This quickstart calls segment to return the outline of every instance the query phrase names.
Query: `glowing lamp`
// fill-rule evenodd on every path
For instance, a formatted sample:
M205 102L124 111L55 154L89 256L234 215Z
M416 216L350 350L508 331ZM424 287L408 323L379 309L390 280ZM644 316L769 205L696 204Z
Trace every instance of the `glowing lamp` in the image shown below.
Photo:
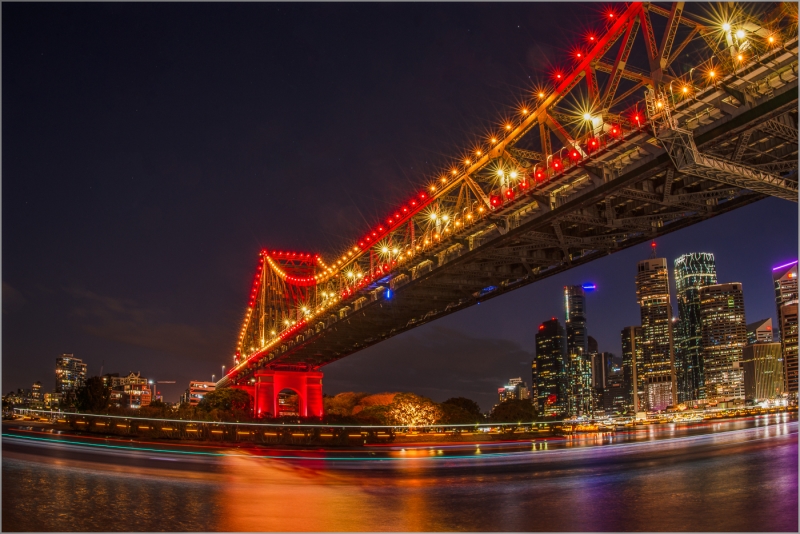
M497 195L491 195L490 198L490 205L493 207L497 207L501 205L502 203L502 197L501 197Z
M620 127L616 125L612 125L609 131L609 134L613 137L617 137L619 136L621 132L621 128Z
M515 196L514 192L512 189L508 189L505 191L505 195L509 200L513 200Z
M579 151L575 149L572 149L569 153L569 158L574 161L577 161L581 159L581 155Z
M727 31L726 32L731 30L731 28L730 24L726 22L727 23L723 23L722 26L723 31Z
M519 186L524 189L528 188L528 184L527 180L524 180L520 182Z
M736 33L736 37L739 39L743 39L745 36L745 31L740 29Z
M551 167L555 170L561 170L562 166L562 162L561 162L560 158L552 158L550 164Z
M535 172L535 177L537 181L542 181L545 179L545 175L544 171L540 170L539 170Z
M600 145L598 139L594 138L591 138L587 140L586 146L587 152L592 152L598 149Z

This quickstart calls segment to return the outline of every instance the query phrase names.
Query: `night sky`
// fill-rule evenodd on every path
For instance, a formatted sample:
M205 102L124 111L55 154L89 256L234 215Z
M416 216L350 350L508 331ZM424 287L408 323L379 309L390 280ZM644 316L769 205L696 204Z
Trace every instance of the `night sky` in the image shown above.
M160 387L167 400L176 401L191 379L209 379L230 363L260 248L321 252L327 259L426 183L431 175L507 112L591 27L602 28L600 4L122 4L2 3L3 393L42 380L46 391L53 389L55 357L70 352L88 363L89 373L138 371L157 380L177 380L177 385ZM325 392L410 390L441 400L463 394L490 408L506 379L520 375L529 383L536 326L553 315L563 319L563 285L593 281L599 288L588 297L588 329L602 350L619 354L621 327L640 323L634 284L636 262L649 256L649 246L643 244L436 321L325 367ZM686 251L715 253L720 282L743 282L748 322L775 315L770 268L798 256L797 204L771 198L659 239L657 252L670 262Z

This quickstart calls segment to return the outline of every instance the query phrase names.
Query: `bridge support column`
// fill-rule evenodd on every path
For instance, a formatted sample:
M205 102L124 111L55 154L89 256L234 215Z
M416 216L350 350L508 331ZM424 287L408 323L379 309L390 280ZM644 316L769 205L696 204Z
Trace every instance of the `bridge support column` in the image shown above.
M279 398L282 392L288 391L297 395L296 413L301 417L310 417L321 418L323 414L322 385L323 373L318 371L293 371L264 369L256 372L254 376L255 380L253 388L248 390L253 399L254 410L256 417L276 417L284 413L287 407L279 404Z

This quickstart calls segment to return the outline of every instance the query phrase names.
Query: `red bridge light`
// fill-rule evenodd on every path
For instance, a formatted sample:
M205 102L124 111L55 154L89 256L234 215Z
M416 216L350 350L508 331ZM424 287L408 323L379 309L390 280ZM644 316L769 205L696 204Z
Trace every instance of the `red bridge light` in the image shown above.
M540 182L544 180L546 176L544 171L542 170L537 170L535 174L535 179Z
M579 161L582 157L581 153L576 149L572 149L569 153L569 157L574 161Z
M490 198L490 205L493 207L497 207L501 205L502 203L502 199L503 198L498 195L491 195Z
M513 190L512 189L508 189L505 191L505 195L509 200L513 200L515 196L515 194Z
M562 168L562 163L560 159L561 158L554 158L556 157L552 158L550 164L553 169L559 172Z
M621 133L621 129L619 125L611 125L611 127L609 131L609 135L613 137L618 137Z

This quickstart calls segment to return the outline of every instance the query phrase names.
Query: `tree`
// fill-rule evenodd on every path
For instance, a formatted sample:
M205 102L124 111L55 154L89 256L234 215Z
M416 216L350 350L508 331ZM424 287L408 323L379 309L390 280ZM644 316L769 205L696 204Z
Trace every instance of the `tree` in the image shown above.
M442 423L457 424L479 423L484 421L484 417L480 410L480 406L474 401L463 397L449 398L440 405L443 412Z
M84 412L99 412L104 411L109 407L111 393L111 389L104 384L101 377L96 376L87 379L86 384L77 390L75 403L78 410Z
M395 396L393 402L388 406L387 413L387 420L392 424L412 426L417 426L432 425L438 422L442 416L442 411L440 407L430 399L410 393L400 393Z
M495 406L490 416L491 422L504 423L531 423L536 417L536 411L534 405L527 399L508 399Z
M362 399L368 395L366 393L344 392L331 397L327 395L323 397L324 409L324 413L327 414L346 417L352 415L353 409L359 402Z
M246 418L250 417L252 409L250 395L245 391L239 389L229 388L222 388L206 394L200 402L197 407L199 411L208 412L215 412L223 418L227 418L232 417L236 419Z

